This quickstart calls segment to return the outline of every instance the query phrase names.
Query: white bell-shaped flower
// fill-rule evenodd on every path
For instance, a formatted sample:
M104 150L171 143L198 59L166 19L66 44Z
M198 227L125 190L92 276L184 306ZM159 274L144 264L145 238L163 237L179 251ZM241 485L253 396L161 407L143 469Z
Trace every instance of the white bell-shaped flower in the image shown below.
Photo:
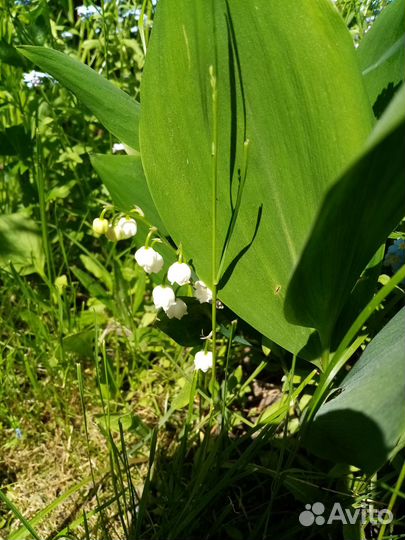
M92 228L94 233L99 236L107 233L109 226L109 222L107 219L103 218L95 218L93 221Z
M127 239L132 237L136 235L137 231L137 222L132 218L121 217L116 226L116 233L119 239Z
M163 257L156 251L152 248L143 246L136 251L135 255L135 259L138 264L149 274L154 273L158 273L162 269L164 262Z
M112 149L112 153L115 154L119 152L125 152L125 145L121 143L114 143Z
M211 302L212 302L212 292L203 281L196 281L194 284L194 290L195 288L194 294L196 298L200 303Z
M154 288L152 294L154 304L157 309L163 309L166 313L170 307L175 304L175 300L176 301L174 292L172 288L168 286L163 286L159 285Z
M169 268L167 276L168 280L172 285L176 283L181 286L189 283L191 276L191 268L185 263L174 262Z
M204 372L204 373L208 371L208 369L212 368L213 360L213 355L211 351L201 351L197 352L194 358L194 364L195 370L200 370Z
M175 318L180 320L183 316L187 314L187 305L184 301L180 299L176 299L175 303L170 306L169 307L166 312L167 318L171 319Z

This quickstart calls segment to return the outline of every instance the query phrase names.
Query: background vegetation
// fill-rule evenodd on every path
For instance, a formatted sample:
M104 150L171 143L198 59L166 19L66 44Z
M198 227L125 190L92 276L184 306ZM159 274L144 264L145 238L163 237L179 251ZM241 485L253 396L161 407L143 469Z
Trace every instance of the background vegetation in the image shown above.
M297 432L304 409L317 387L319 369L273 344L262 345L261 336L242 321L232 322L219 337L222 409L212 414L209 403L209 379L200 375L199 390L196 394L192 357L197 348L180 345L160 329L151 300L151 279L134 263L133 254L140 241L136 238L115 243L94 235L90 224L110 197L90 163L89 154L121 152L119 143L69 91L17 52L18 45L46 45L78 58L137 99L156 3L105 1L100 5L78 6L73 1L3 0L0 6L0 342L0 537L15 540L27 538L154 538L158 539L201 538L303 538L298 516L306 503L321 499L325 505L338 501L353 507L366 500L383 509L397 501L391 535L368 524L311 530L312 538L405 538L403 492L398 481L404 456L400 454L371 476L356 468L317 458L302 448ZM337 0L336 4L357 46L388 1ZM367 343L395 313L403 299L403 286L397 286L368 322L367 331L351 366ZM387 260L379 278L381 287L399 267L404 253L397 242L405 238L403 224L386 241Z

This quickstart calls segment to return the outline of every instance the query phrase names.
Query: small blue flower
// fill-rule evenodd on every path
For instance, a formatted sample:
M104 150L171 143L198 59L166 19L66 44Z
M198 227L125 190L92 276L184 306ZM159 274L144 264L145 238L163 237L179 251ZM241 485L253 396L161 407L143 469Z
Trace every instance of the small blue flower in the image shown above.
M22 430L20 428L16 428L15 431L16 438L19 440L21 440L23 436Z
M405 264L405 239L400 238L395 240L393 244L388 248L384 261L384 266L390 266L394 273L398 271L401 266Z
M122 12L121 15L122 18L125 19L132 17L134 17L138 20L140 16L141 12L141 9L137 8L135 9L128 9Z
M17 6L29 6L31 4L31 0L15 0L14 5Z
M72 33L68 31L65 31L61 33L62 40L63 39L68 40L73 38L73 33Z
M28 73L23 73L23 78L24 82L28 88L33 88L38 87L42 85L45 79L52 80L54 83L54 79L49 75L45 73L33 70Z
M130 33L132 34L134 34L138 33L139 28L137 27L139 26L134 26L130 28Z
M78 15L80 19L85 21L90 19L95 16L101 14L101 12L100 8L93 6L88 6L82 5L77 7L76 6L77 15Z

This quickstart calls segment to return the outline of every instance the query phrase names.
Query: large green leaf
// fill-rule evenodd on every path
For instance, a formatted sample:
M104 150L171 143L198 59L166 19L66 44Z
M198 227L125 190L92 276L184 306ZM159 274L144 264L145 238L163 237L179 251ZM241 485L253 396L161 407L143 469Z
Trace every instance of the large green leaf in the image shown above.
M340 386L340 393L321 406L308 432L305 444L316 454L334 461L348 463L362 468L368 473L372 473L385 463L388 457L397 450L405 433L405 350L404 346L405 334L405 307L380 331L372 341L355 366L345 378Z
M135 149L139 149L138 127L140 106L135 100L92 69L79 61L61 52L46 47L30 46L22 46L17 49L26 57L56 79L67 88L73 92L77 97L99 120L109 131L124 143Z
M286 312L291 321L317 328L323 337L325 344L329 342L336 321L361 272L379 247L405 214L405 184L403 176L405 168L405 155L403 151L403 143L405 136L405 88L402 88L376 126L369 140L363 156L354 163L328 193L323 204L308 242L289 286L287 294Z
M19 212L14 214L4 215L0 216L0 267L8 269L11 263L14 267L21 275L26 275L38 271L42 276L45 262L41 234L36 224L30 219Z
M162 233L165 233L165 229L151 196L144 174L141 161L139 156L119 156L96 154L90 156L92 164L110 193L115 206L122 211L128 211L138 206L142 209L147 220L153 225L157 226Z
M140 131L142 160L153 198L165 224L177 244L181 242L193 260L200 278L212 285L212 184L211 180L212 106L209 66L215 66L218 92L218 181L217 262L223 248L238 190L238 173L243 167L243 142L249 138L248 170L239 213L226 256L219 296L233 311L275 342L294 352L300 351L310 339L311 330L290 324L283 315L286 289L324 195L339 173L358 154L371 130L372 114L350 36L341 18L328 0L254 0L212 1L162 0L159 4L142 82L142 109Z
M378 116L392 96L394 89L404 78L405 48L405 0L396 0L386 7L378 17L370 31L365 36L360 43L358 50L358 57L370 99Z

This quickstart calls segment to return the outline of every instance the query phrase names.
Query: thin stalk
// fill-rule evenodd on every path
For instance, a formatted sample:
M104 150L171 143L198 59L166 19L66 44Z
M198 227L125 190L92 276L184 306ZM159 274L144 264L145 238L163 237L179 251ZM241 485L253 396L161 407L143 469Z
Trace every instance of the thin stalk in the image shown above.
M211 390L213 401L216 396L215 383L216 385L216 365L217 361L216 344L217 287L218 283L217 268L217 207L218 185L218 116L217 89L217 80L212 64L209 69L211 89L212 89L212 133L211 156L211 174L212 196L212 352L213 356L211 386Z
M321 360L321 364L323 372L324 371L327 369L329 362L329 357L330 353L329 348L325 348L322 353Z
M49 236L48 221L46 205L45 185L42 166L42 156L40 142L40 136L37 128L36 135L36 157L35 178L38 193L41 227L43 246L45 257L47 271L46 276L48 286L51 288L54 281L55 273L50 240Z
M390 499L387 510L390 512L392 512L394 506L397 498L400 492L402 485L405 480L405 461L404 461L397 481L393 492ZM384 522L381 527L377 540L383 540L387 524Z
M225 425L226 406L227 406L226 399L227 401L228 381L228 372L229 366L232 350L233 339L236 332L237 320L233 320L231 324L228 342L227 348L225 368L225 376L223 384L222 406L221 423L221 430L224 431Z

